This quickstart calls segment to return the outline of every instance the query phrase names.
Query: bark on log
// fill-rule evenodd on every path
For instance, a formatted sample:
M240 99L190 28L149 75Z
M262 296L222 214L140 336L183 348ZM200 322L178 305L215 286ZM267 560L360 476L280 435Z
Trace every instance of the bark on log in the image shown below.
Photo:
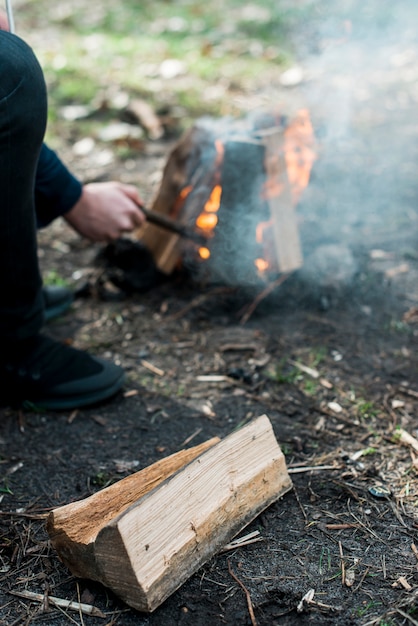
M141 611L151 612L156 608L200 567L264 509L291 489L292 484L286 469L285 461L267 416L263 416L217 443L212 440L192 449L173 455L111 486L83 501L67 505L51 512L46 526L52 542L63 561L75 575L96 580L108 587L128 604Z

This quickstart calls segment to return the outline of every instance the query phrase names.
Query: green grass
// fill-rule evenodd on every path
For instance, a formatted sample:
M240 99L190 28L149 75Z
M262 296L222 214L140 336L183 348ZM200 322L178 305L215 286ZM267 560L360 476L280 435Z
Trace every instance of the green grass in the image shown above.
M44 274L43 279L44 284L48 286L53 286L68 287L69 283L66 279L62 277L54 270L50 270Z
M53 10L46 0L29 0L19 9L18 30L34 48L44 70L49 90L50 121L52 132L58 132L54 125L59 118L59 108L67 104L88 104L118 89L143 96L158 109L168 104L184 107L192 116L238 113L231 92L244 92L250 86L255 92L262 81L267 83L293 60L288 33L295 19L307 14L308 9L285 9L272 0L249 5L233 0L205 3L189 0L174 2L161 0L151 3L140 3L135 0L117 3L106 0L94 0L86 5L77 0L69 5L58 2ZM183 64L184 71L171 79L163 78L160 72L161 64L168 59L175 59ZM59 36L42 37L42 28L48 30L49 22L58 32ZM212 88L221 85L214 96Z

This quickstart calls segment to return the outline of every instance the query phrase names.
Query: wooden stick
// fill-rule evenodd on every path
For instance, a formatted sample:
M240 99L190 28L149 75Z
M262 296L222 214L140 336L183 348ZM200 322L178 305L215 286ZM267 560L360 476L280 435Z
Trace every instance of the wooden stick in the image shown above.
M267 297L272 291L278 287L288 278L289 274L284 274L271 283L258 294L252 303L248 306L247 310L242 317L239 324L244 325L248 321L261 301Z
M102 611L96 607L80 602L67 600L52 596L45 596L45 595L24 590L22 591L9 591L10 594L30 600L43 603L47 597L49 603L59 608L81 612L87 615L104 618L106 618Z
M203 231L194 230L183 224L173 219L166 215L157 212L147 208L142 205L139 205L147 220L151 223L190 240L201 246L207 246L208 242L208 238Z
M342 584L344 587L346 583L345 576L345 564L343 552L343 549L341 541L338 542L339 548L340 557L341 569L341 578Z
M234 573L231 566L229 559L228 562L228 570L233 579L236 581L243 590L246 596L247 604L252 624L252 626L257 626L257 622L255 616L250 594L248 590L245 586L237 577Z

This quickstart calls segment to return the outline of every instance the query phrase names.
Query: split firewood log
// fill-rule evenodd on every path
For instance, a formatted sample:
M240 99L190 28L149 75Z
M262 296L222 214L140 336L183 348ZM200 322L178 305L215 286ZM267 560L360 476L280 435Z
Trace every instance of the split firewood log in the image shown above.
M151 612L159 605L264 509L291 489L292 484L287 471L284 457L274 435L268 416L262 416L221 441L211 440L194 448L180 452L134 474L82 501L69 504L52 511L47 522L47 529L53 545L62 560L76 576L96 580L108 587L128 604L141 611Z

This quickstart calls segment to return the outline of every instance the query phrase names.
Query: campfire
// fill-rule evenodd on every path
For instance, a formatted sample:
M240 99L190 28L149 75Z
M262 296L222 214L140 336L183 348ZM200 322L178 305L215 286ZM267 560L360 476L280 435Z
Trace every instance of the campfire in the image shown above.
M250 286L266 284L301 267L302 254L295 208L308 182L315 157L313 133L308 111L302 110L290 120L283 116L263 113L242 120L222 119L202 119L182 136L170 154L164 169L162 181L146 223L136 234L137 239L149 250L159 271L168 276L179 266L186 267L195 279L235 286Z

